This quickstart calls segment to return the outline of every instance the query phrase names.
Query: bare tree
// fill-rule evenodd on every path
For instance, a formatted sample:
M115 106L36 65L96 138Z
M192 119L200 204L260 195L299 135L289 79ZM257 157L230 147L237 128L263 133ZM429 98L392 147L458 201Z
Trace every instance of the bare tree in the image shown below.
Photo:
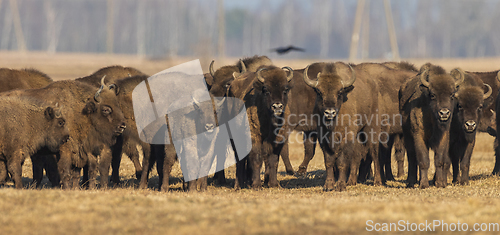
M27 49L25 40L24 35L22 29L20 16L18 7L17 2L17 0L10 0L10 9L11 9L14 26L15 34L16 32L17 44L18 50L21 52L25 52Z

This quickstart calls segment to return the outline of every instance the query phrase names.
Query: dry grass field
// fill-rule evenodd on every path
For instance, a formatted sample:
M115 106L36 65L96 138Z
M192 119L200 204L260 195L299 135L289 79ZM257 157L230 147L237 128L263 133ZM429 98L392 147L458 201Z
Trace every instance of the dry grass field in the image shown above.
M346 192L323 192L324 175L323 157L319 148L309 167L307 176L299 178L287 175L281 163L278 176L282 188L256 191L249 189L236 191L229 187L218 187L210 185L208 191L186 193L181 190L181 169L176 165L171 180L172 192L162 193L156 191L158 177L154 171L147 190L134 189L133 165L127 157L123 159L121 173L123 184L108 190L80 190L68 191L56 189L34 189L14 190L12 182L0 189L0 234L250 234L316 234L347 233L356 234L368 231L367 221L372 219L373 223L399 223L397 227L415 229L418 223L445 222L450 230L464 229L467 222L467 232L474 229L475 223L500 223L500 178L490 175L494 163L493 138L481 132L478 138L471 165L471 181L469 186L448 185L445 189L430 188L423 190L405 188L404 177L385 186L373 186L370 182L348 187ZM49 55L42 53L18 54L10 52L0 52L0 67L19 68L31 67L41 70L56 80L71 79L87 75L104 66L116 64L135 67L149 74L153 74L169 67L192 59L162 60L151 61L130 56L83 54L65 54ZM467 60L431 60L447 69L458 67L472 71L485 71L499 69L500 58ZM290 150L292 164L296 169L302 160L303 154L302 144L292 144ZM301 68L313 61L296 61L274 60L280 66L288 65L294 68ZM28 159L23 168L25 184L31 181L31 165ZM216 67L235 62L234 58L216 62ZM234 167L228 169L229 183L234 184ZM408 60L419 66L428 60ZM206 71L210 59L202 59L202 64ZM442 226L436 226L436 230L441 232ZM460 229L453 226L460 222Z

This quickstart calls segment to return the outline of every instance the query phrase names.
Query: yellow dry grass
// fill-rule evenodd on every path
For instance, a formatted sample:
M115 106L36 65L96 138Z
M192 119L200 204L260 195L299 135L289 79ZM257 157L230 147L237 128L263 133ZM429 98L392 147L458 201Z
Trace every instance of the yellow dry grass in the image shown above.
M346 192L323 192L324 174L323 157L319 148L308 169L309 173L301 178L286 175L282 163L279 170L280 189L265 189L258 191L247 189L236 191L230 188L210 186L206 192L185 193L181 191L181 172L177 164L171 177L172 191L165 194L155 191L158 181L157 173L153 172L149 190L139 190L134 188L133 164L126 157L122 162L121 176L124 183L113 189L105 190L80 190L68 191L53 189L31 190L14 190L11 183L0 189L0 234L245 234L249 233L266 234L305 234L358 233L367 232L367 219L377 223L422 223L440 220L448 224L460 222L468 224L468 230L473 229L474 223L500 223L500 202L499 177L490 176L494 163L493 138L481 132L478 138L471 165L471 181L469 186L450 185L444 189L431 188L423 190L406 188L402 177L384 187L376 187L369 183L348 187ZM151 61L138 59L132 56L75 54L47 55L43 53L33 53L22 55L10 52L0 52L0 67L22 68L27 67L37 68L57 80L85 76L104 66L116 64L132 66L151 74L191 59L187 58L172 61ZM448 69L459 66L467 70L478 71L496 70L500 58L466 60L433 60ZM293 144L290 149L292 165L297 168L303 157L302 144ZM279 66L303 67L312 61L294 61L276 60ZM25 164L23 176L26 184L32 179L29 159ZM230 183L234 183L234 166L227 171ZM418 65L424 64L425 60L409 60ZM232 63L234 58L216 64ZM209 64L208 59L201 64Z

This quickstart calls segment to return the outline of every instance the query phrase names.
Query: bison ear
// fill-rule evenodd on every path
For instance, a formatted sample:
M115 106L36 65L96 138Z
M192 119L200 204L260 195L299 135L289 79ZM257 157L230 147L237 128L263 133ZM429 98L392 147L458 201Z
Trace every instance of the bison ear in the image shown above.
M429 93L429 88L427 87L422 84L419 86L419 87L422 92L426 95Z
M109 89L114 91L116 96L117 95L118 95L120 91L120 88L115 84L111 84L110 86L109 84Z
M53 108L51 107L47 107L44 113L46 118L48 119L46 120L51 120L55 118L55 113Z
M91 114L96 112L97 110L96 104L94 102L90 101L88 102L87 102L83 110L82 111L83 114Z
M351 92L354 88L354 86L353 85L343 88L343 93L347 94L347 93Z

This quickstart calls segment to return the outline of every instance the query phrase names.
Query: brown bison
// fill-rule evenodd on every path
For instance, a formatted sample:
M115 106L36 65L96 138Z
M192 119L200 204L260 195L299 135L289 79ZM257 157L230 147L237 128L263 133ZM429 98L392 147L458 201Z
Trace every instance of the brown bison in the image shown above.
M2 167L7 169L14 181L16 188L23 188L22 178L22 164L26 157L34 155L41 148L45 147L54 152L59 151L59 147L69 139L69 132L66 125L66 121L58 107L51 106L35 98L23 96L17 97L0 97L2 122L0 126L0 139L2 140L0 144L0 159ZM4 181L6 177L6 170L2 169L0 176L0 181Z
M90 174L91 187L94 188L98 161L96 156L101 155L99 162L99 168L101 175L101 186L106 188L108 179L109 168L111 161L111 157L109 148L115 143L116 137L122 134L126 126L125 125L123 115L116 98L115 89L115 85L108 86L102 81L100 89L98 89L87 84L75 81L58 81L52 83L44 88L12 91L2 93L2 96L28 96L54 103L59 103L63 108L62 113L65 118L70 135L69 141L61 146L59 151L60 157L58 165L64 187L77 187L80 176L80 171L82 167L88 167Z
M245 178L247 172L251 174L251 182L253 189L261 188L260 170L264 161L265 163L266 172L265 183L270 187L279 187L277 176L278 158L285 142L287 125L285 121L288 114L287 108L288 98L288 94L293 85L293 70L288 67L280 68L273 66L263 66L255 73L250 72L243 74L232 82L228 94L229 97L234 97L243 100L245 104L250 127L252 142L252 147L248 156L237 163L236 181L235 188L245 187L247 182Z
M346 190L346 180L348 185L356 184L359 169L361 160L367 156L371 157L375 164L375 185L382 184L378 159L378 150L380 126L374 122L368 121L377 113L379 96L377 84L365 71L356 69L347 64L339 62L335 63L322 63L323 70L314 76L315 80L308 77L308 69L309 65L304 72L304 82L315 89L317 95L315 107L315 111L321 118L318 129L319 142L325 156L326 178L324 190L329 191L334 189L341 191ZM335 184L334 170L335 166L340 174Z
M464 80L464 73L459 69L459 73L449 74L442 68L428 63L422 66L419 74L409 80L401 87L399 95L400 109L403 119L403 127L405 146L408 158L408 187L412 187L417 182L417 166L420 171L420 188L426 188L429 186L428 177L428 170L430 162L429 157L429 148L433 149L435 153L434 161L436 170L435 179L435 185L438 187L446 187L446 175L450 165L450 160L448 156L449 146L449 133L451 121L454 111L455 105L454 95L457 90L457 86Z
M52 79L45 74L37 70L33 69L27 69L17 70L4 68L0 68L0 92L3 92L18 89L24 89L41 88L46 86L51 83L52 83Z
M135 124L132 103L132 91L138 84L149 77L135 68L118 66L108 66L100 69L94 73L88 76L75 79L78 81L90 84L96 87L100 86L99 80L103 77L105 77L105 81L108 81L107 84L117 84L115 91L117 95L119 105L124 115L127 128L121 136L117 137L116 143L112 148L112 168L111 181L115 183L120 183L119 170L121 161L122 153L124 153L130 158L134 165L136 172L136 178L140 179L142 172L142 167L140 163L138 151L136 147L138 145L142 146L143 156L149 158L150 150L150 145L141 141L137 133L137 129Z
M468 184L469 176L469 171L470 161L475 142L477 127L481 120L483 113L483 107L488 107L492 100L489 98L492 93L492 88L488 85L483 83L483 81L473 74L465 73L464 82L458 87L458 91L455 93L456 105L453 116L450 129L450 138L449 155L451 159L453 168L453 182L457 182L461 184ZM461 71L453 70L451 74L457 76Z

